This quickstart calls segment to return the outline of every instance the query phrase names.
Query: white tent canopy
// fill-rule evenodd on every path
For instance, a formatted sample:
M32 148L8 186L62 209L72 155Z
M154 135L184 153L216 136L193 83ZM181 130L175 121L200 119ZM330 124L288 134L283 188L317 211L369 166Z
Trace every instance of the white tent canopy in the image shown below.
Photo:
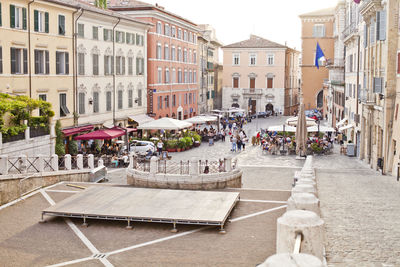
M343 127L339 128L340 133L341 132L348 129L352 128L355 126L352 124L348 124L350 125L347 125Z
M185 121L178 120L171 118L165 117L163 118L145 123L139 126L138 125L138 129L151 130L178 130L191 127L192 125L193 124Z
M326 126L320 126L319 129L320 132L334 132L335 130L334 128ZM308 127L307 130L309 132L318 132L318 126L310 126L312 127Z
M130 119L137 122L139 125L152 121L154 121L154 118L147 116L149 115L143 114L137 114L139 115L135 115L129 116L129 120Z
M204 120L206 119L200 116L194 116L196 117L189 118L183 121L190 123L195 124L203 124L207 122L208 121Z
M337 128L338 127L344 124L347 120L347 118L345 118L343 119L336 124Z
M268 129L268 131L272 131L283 132L283 131L288 132L296 132L296 127L291 126L287 125L279 125L275 126L270 126Z
M291 117L286 120L286 124L293 126L296 126L297 125L298 117ZM315 120L311 118L306 118L306 122L307 126L315 126L316 124Z
M203 119L207 122L213 122L218 120L218 116L217 118L218 115L200 115L195 117L199 117Z

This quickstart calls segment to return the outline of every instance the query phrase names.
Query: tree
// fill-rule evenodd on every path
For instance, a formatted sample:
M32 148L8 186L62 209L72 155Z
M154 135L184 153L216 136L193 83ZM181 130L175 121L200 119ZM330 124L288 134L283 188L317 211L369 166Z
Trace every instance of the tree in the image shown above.
M61 130L61 124L59 120L58 119L55 126L56 136L55 153L60 157L65 155L65 148L63 140L64 138L63 134Z
M95 6L100 8L107 9L107 0L95 0Z

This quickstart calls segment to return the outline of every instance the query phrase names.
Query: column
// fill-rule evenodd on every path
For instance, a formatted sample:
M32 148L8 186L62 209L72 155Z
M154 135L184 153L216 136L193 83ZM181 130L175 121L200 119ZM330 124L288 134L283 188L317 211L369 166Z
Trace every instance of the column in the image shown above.
M65 170L71 170L72 168L71 160L71 156L70 154L66 154L64 157Z

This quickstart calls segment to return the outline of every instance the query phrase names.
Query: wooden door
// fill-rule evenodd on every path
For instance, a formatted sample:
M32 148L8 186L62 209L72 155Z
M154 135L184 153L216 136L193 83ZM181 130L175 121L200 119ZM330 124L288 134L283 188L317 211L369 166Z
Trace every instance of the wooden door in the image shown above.
M250 89L255 89L255 78L250 78Z
M256 107L257 101L255 100L251 100L251 114L255 114L256 112Z

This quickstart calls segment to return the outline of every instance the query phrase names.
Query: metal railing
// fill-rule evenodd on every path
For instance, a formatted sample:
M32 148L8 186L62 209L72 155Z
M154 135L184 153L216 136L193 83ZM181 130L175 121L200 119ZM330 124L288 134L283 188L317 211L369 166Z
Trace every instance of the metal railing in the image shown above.
M213 161L203 160L199 160L199 173L215 173L224 172L226 171L223 160Z
M353 34L357 34L358 32L358 25L354 22L352 23L344 29L342 33L343 37L343 39L345 39L351 35Z
M136 162L136 164L134 164L133 168L139 171L148 172L150 172L150 162L148 161L144 161L140 162Z
M42 170L47 171L55 171L53 167L52 168L51 159L53 158L49 157L44 157L46 158L43 158L44 169Z
M157 164L158 164L157 169L157 173L172 174L178 174L182 175L189 174L190 162L188 161L184 161L176 162L165 160L159 160Z
M263 89L256 89L251 88L247 89L243 89L243 94L256 94L254 95L258 94L262 94L263 93Z

